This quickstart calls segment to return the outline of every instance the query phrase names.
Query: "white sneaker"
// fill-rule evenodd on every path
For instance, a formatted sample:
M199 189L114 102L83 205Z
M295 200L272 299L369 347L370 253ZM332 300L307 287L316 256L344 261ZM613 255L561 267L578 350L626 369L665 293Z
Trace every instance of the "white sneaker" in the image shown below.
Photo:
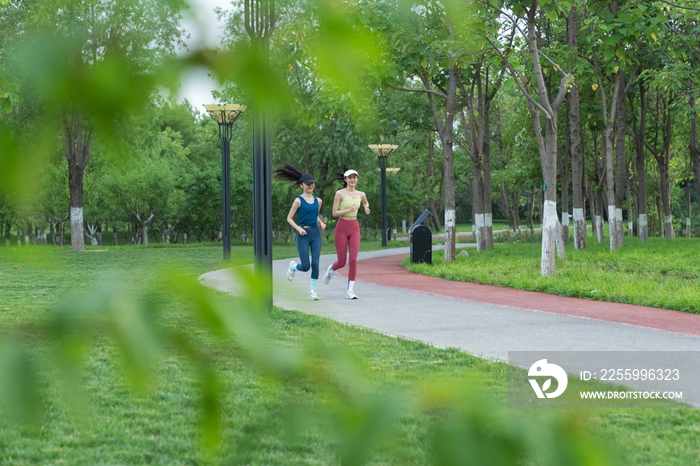
M326 284L327 285L334 274L334 272L332 268L332 263L328 268L323 278L324 284Z
M295 261L291 261L287 272L287 277L289 281L292 281L295 275L296 270L295 267L296 264Z
M315 301L319 300L319 298L316 292L312 290L310 290L308 295L308 299L311 300Z
M357 295L351 290L347 290L346 297L348 299L358 299Z

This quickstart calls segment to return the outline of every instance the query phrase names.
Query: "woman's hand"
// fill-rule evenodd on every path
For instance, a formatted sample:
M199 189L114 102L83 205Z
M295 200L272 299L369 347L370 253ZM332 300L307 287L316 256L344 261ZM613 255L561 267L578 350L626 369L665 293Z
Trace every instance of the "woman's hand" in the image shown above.
M366 214L369 215L370 213L370 208L367 206L365 206L364 209Z
M318 222L320 223L322 229L325 230L326 228L326 224L322 221Z
M307 235L307 233L305 229L301 227L300 228L299 226L298 231L301 236L303 236Z
M349 208L349 212L348 213L357 211L358 210L358 206L354 204L351 204Z

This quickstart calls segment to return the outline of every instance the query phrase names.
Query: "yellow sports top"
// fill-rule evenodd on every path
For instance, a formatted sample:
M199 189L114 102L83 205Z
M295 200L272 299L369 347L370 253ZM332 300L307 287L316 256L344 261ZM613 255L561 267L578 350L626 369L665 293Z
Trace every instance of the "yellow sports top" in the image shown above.
M348 212L341 217L357 217L357 213L358 213L361 201L361 197L356 198L358 199L353 199L346 195L341 201L339 206L339 210L343 210L348 209L352 205L357 205L357 210L353 212Z

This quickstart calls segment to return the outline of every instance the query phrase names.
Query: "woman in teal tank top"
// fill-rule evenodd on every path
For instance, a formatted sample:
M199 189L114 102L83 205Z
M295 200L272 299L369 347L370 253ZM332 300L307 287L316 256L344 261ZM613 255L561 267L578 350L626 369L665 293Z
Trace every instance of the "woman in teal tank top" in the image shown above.
M275 178L290 182L303 189L303 193L295 199L289 212L287 218L288 223L297 231L297 246L299 254L300 262L291 261L287 273L287 278L292 281L297 271L306 272L311 268L311 282L308 300L319 300L316 290L319 274L319 265L322 240L318 226L325 229L326 225L321 220L319 215L322 205L322 200L314 196L315 180L311 174L305 174L287 164L275 170ZM298 220L298 225L293 218L296 213ZM311 261L309 264L309 252L311 252Z

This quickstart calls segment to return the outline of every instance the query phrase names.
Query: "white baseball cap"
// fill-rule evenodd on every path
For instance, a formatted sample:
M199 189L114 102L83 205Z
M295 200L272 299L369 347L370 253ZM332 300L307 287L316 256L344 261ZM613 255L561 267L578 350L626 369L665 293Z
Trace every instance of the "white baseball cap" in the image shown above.
M345 172L343 176L346 178L351 175L354 174L359 176L358 172L352 169L351 169Z

